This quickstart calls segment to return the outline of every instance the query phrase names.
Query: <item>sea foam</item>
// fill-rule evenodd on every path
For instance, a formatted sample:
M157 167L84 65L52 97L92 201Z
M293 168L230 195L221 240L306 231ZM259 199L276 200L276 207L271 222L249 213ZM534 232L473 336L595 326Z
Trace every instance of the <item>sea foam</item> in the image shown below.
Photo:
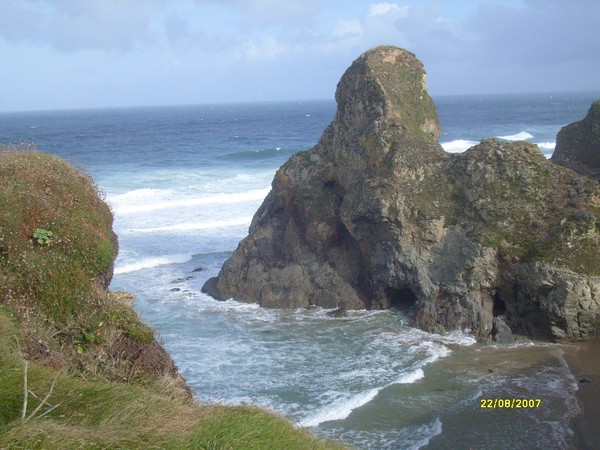
M441 143L441 147L442 146L446 152L453 153L460 153L465 151L478 143L478 142L470 140L459 139L448 142Z
M186 208L211 204L231 204L263 200L269 192L270 189L256 189L244 192L228 193L222 193L194 198L176 198L171 191L158 191L153 193L145 192L151 195L143 195L139 192L133 192L125 194L120 197L114 197L109 199L115 214L120 215L154 211L167 209ZM154 191L156 190L145 189L137 191ZM156 198L162 199L156 202ZM170 196L174 198L164 198Z
M404 373L394 381L383 386L369 389L363 392L336 400L332 404L324 406L315 413L298 422L301 427L315 427L324 422L345 419L356 409L370 402L384 389L395 384L411 384L425 377L423 369L419 368L412 371Z
M326 406L319 410L314 414L298 422L300 427L315 427L324 422L338 420L342 420L348 417L354 409L361 407L375 398L381 389L378 388L374 388L367 391L345 398L339 399L331 404Z
M525 131L521 131L521 132L515 134L502 136L496 136L500 139L506 140L509 141L518 141L531 139L535 136Z
M245 216L223 220L211 220L203 222L187 223L181 223L159 227L137 228L126 230L131 233L151 233L174 232L183 232L203 230L214 229L229 227L239 226L243 225L246 226L250 225L252 218L251 216Z
M166 265L185 263L192 259L192 254L175 254L173 255L166 255L157 257L145 258L135 262L122 265L117 264L114 271L114 274L123 274L145 269L155 268L159 266Z
M426 425L420 426L415 434L423 437L419 441L414 443L410 448L412 450L417 450L428 445L432 438L442 433L442 423L438 417L434 421Z

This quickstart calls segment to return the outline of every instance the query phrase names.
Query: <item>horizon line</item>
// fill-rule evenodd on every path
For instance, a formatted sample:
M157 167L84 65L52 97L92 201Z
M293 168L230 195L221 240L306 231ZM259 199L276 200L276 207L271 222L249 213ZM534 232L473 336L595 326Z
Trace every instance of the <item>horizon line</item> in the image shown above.
M0 114L40 113L43 112L70 112L87 111L141 109L164 108L192 107L201 106L242 105L261 104L315 102L335 102L335 98L308 98L304 99L256 100L206 102L159 104L117 105L84 106L78 107L65 107L33 109L24 109L4 110L0 109ZM501 96L546 95L574 95L578 94L583 95L591 94L600 96L600 89L598 90L549 91L512 92L472 93L455 93L429 94L432 99L444 97L483 97Z

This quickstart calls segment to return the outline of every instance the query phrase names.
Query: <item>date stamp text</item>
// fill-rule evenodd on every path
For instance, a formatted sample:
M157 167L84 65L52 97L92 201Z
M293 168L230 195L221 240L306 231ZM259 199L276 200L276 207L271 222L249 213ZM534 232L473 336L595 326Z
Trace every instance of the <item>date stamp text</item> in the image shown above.
M524 409L539 408L543 400L539 399L515 398L480 398L480 408L484 409Z

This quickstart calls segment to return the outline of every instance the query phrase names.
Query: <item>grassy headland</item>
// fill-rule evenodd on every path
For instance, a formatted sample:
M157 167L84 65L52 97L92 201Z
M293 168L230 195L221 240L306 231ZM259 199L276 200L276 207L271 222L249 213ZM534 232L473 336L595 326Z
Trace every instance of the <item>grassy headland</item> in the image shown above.
M113 231L111 211L101 198L90 176L55 157L29 149L25 151L0 146L0 448L163 448L298 449L341 448L335 444L320 441L277 415L252 407L205 406L196 404L172 360L155 338L153 330L142 323L131 307L132 297L124 293L112 293L107 290L118 245Z

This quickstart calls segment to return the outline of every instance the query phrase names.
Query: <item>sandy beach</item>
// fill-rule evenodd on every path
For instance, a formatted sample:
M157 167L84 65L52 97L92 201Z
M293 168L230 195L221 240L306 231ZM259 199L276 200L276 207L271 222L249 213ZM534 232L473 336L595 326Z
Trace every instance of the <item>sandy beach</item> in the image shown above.
M600 340L570 344L566 346L565 355L568 363L579 383L577 394L582 406L583 412L576 420L574 427L577 434L580 448L589 449L600 449Z

